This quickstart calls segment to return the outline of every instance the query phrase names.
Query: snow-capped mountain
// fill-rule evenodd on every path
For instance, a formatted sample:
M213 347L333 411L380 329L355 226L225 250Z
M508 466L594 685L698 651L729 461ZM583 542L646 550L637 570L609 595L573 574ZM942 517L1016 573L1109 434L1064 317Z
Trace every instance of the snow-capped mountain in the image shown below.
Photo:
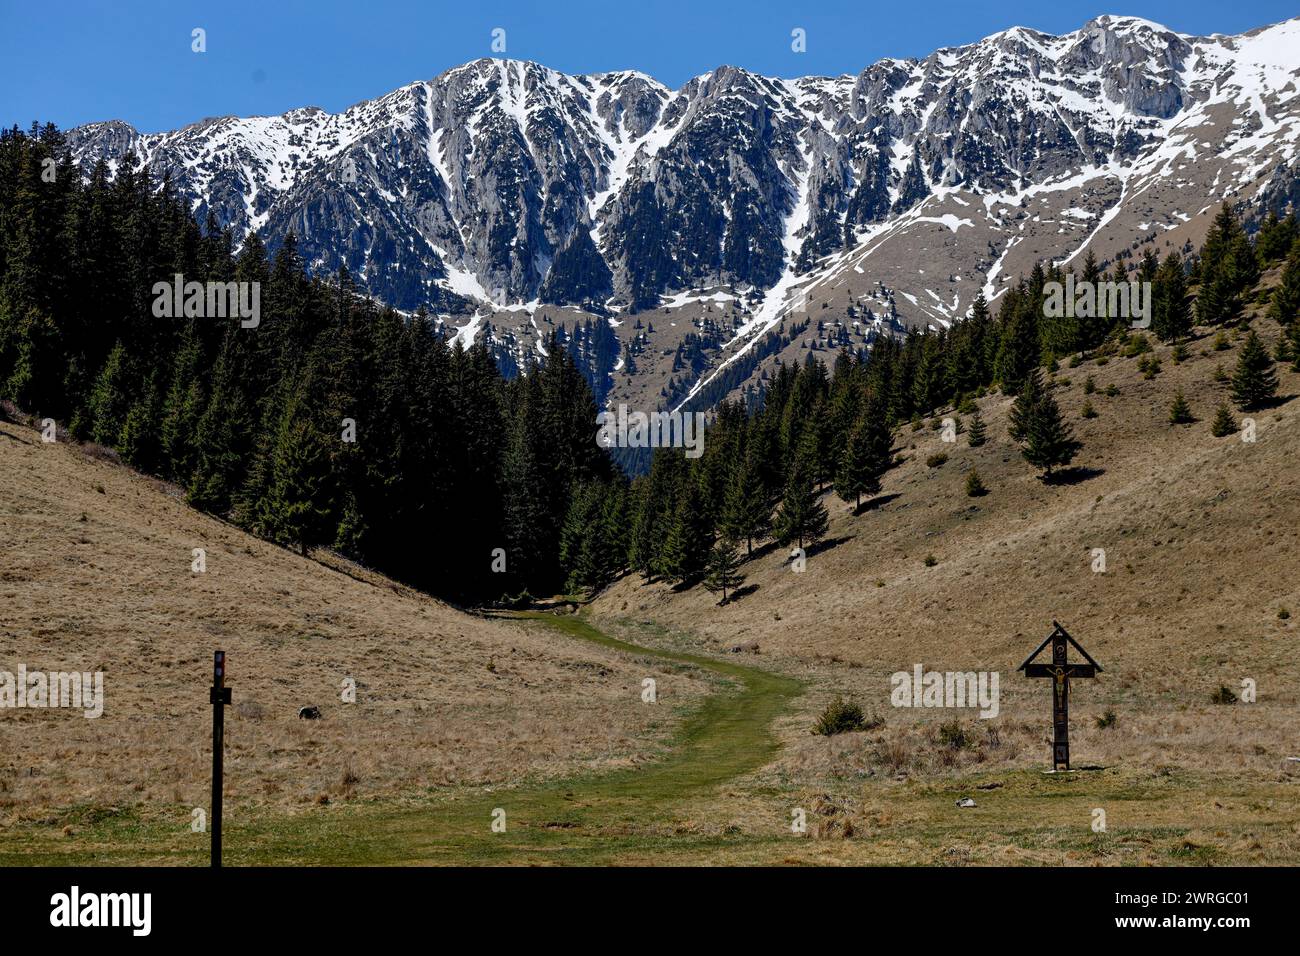
M344 263L370 292L404 310L423 306L454 317L474 311L467 334L489 313L515 316L516 336L542 335L535 313L546 306L578 306L592 314L619 316L693 306L680 325L699 331L707 313L729 309L730 325L706 337L712 353L685 393L697 390L784 320L813 305L829 305L837 324L868 289L888 290L888 318L938 324L963 314L979 289L994 299L1004 282L1038 258L1070 259L1083 249L1175 229L1226 196L1245 191L1294 159L1300 135L1300 18L1238 36L1189 37L1137 18L1105 16L1061 37L1018 28L917 60L883 60L854 75L773 80L727 65L673 90L635 71L574 77L528 62L482 59L335 114L308 107L274 117L208 119L172 133L141 134L122 122L91 124L69 134L76 158L83 166L134 152L191 200L195 211L243 233L256 228L273 246L292 229L308 264L329 272ZM625 344L647 345L646 333L614 318ZM674 381L658 399L681 397L682 383Z

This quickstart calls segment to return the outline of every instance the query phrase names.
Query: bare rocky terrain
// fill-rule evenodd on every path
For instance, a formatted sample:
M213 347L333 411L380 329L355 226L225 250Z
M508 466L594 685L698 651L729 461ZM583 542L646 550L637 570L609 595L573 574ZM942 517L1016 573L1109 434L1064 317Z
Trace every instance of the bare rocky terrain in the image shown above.
M775 359L797 360L809 349L862 348L883 331L948 324L965 314L979 291L991 302L1038 261L1076 263L1089 250L1107 266L1152 242L1160 251L1196 244L1220 201L1246 199L1293 167L1300 131L1300 19L1233 36L1187 37L1140 18L1103 16L1059 37L1018 27L916 60L884 59L853 75L776 80L724 65L674 91L635 71L571 77L535 63L481 59L332 115L310 107L273 117L208 119L176 131L144 134L118 121L86 125L68 136L83 169L103 158L110 174L129 152L239 239L256 229L274 250L291 231L308 266L326 274L345 266L365 289L398 309L429 309L466 343L489 330L500 358L517 366L542 353L555 327L606 322L612 335L572 345L600 399L643 407L676 407L690 395L704 408L746 386L758 387ZM689 333L698 339L686 362L671 360Z

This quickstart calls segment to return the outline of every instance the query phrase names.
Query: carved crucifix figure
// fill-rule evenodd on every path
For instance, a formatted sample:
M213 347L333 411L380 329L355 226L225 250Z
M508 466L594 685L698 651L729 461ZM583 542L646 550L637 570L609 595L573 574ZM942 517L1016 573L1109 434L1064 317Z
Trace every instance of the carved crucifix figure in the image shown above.
M1065 630L1060 624L1054 621L1054 630L1019 667L1028 677L1053 679L1053 766L1056 771L1069 771L1068 712L1070 678L1094 678L1103 669ZM1032 663L1050 642L1052 646L1052 664ZM1068 648L1072 644L1088 663L1069 663Z

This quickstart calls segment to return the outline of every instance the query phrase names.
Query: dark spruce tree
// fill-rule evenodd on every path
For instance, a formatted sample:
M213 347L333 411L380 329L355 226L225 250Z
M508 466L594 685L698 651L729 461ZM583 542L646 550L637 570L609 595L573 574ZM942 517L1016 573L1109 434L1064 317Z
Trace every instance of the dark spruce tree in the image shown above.
M706 572L703 582L706 589L713 593L720 593L719 605L728 605L736 590L744 583L745 577L740 570L741 561L736 541L728 536L717 541L710 553Z
M1225 202L1216 216L1203 244L1199 264L1200 289L1196 300L1197 318L1202 325L1222 324L1236 319L1241 313L1243 291L1258 279L1258 265L1252 248L1239 220L1229 204Z
M1255 249L1261 268L1266 268L1270 265L1287 257L1297 239L1300 238L1300 228L1294 213L1285 217L1279 217L1275 211L1270 211L1265 217L1255 238Z
M624 489L618 481L605 484L592 482L579 486L575 491L562 529L560 547L560 561L567 574L567 587L570 592L584 591L590 595L598 592L614 580L625 566L626 544L623 536L624 510Z
M694 476L687 472L679 486L667 524L660 554L660 571L663 577L678 587L687 586L699 580L705 570L713 542L712 525L704 507L703 497Z
M1021 390L1029 373L1039 366L1041 353L1035 303L1025 287L1008 291L1002 310L1002 329L994 371L995 376L1004 393L1014 395Z
M775 523L775 534L778 542L785 546L795 541L801 549L820 540L828 531L828 515L812 480L808 463L797 460L790 473Z
M1028 420L1024 429L1024 447L1021 454L1032 465L1043 470L1043 479L1050 481L1053 477L1053 469L1068 466L1081 448L1081 444L1075 439L1069 426L1062 418L1057 403L1048 390L1044 389L1037 400L1028 411Z
M881 480L892 463L892 434L882 402L873 396L869 399L863 414L851 432L841 460L835 483L837 495L844 501L854 501L855 510L860 510L862 495L876 495L881 489Z
M1193 322L1188 296L1184 264L1179 254L1175 251L1168 254L1157 270L1152 289L1152 316L1151 327L1154 334L1164 342L1184 339L1191 333Z
M727 486L722 508L720 526L724 534L737 541L745 541L747 555L752 555L754 540L766 534L770 527L772 506L767 489L763 485L757 455L751 451L735 459Z
M1008 418L1008 433L1015 442L1025 442L1034 419L1034 413L1042 397L1044 389L1041 373L1035 367L1024 380L1023 385L1012 405Z
M1211 432L1214 437L1219 438L1235 433L1238 429L1238 424L1226 402L1221 402L1216 410L1216 414L1211 424Z
M332 492L330 486L331 475L327 439L307 421L286 417L275 443L270 485L266 497L259 503L258 524L264 535L280 543L298 548L305 557L310 547L331 541Z
M978 409L973 414L968 431L968 445L971 447L979 447L985 444L987 440L986 431L986 425Z
M1279 284L1273 291L1269 306L1269 317L1283 327L1291 343L1293 352L1300 360L1300 352L1296 348L1300 343L1300 240L1296 240L1292 245L1286 259Z
M1242 347L1236 368L1232 378L1231 393L1234 401L1242 410L1260 408L1275 396L1278 388L1278 379L1273 366L1273 361L1264 347L1256 332L1252 330Z

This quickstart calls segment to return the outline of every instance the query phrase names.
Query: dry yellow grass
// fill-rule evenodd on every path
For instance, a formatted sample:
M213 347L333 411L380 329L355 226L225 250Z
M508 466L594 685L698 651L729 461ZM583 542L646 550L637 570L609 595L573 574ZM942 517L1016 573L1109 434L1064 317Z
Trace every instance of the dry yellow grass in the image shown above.
M1300 669L1295 619L1278 613L1300 611L1300 578L1294 530L1300 522L1300 477L1294 465L1300 446L1300 376L1279 364L1280 394L1290 399L1254 417L1257 442L1211 437L1209 423L1228 386L1212 381L1216 364L1233 371L1240 338L1230 351L1214 352L1210 334L1192 343L1189 361L1175 366L1168 346L1156 346L1163 370L1146 381L1130 357L1060 369L1056 398L1085 447L1075 463L1101 473L1072 485L1044 485L1006 435L1010 399L993 395L978 402L990 436L984 447L944 443L936 430L899 431L902 465L888 474L880 504L859 514L828 494L833 546L810 556L805 574L793 573L781 548L768 550L743 568L757 590L725 608L701 588L678 594L633 577L619 582L594 605L600 621L656 621L707 650L758 640L762 657L786 674L812 677L814 689L779 727L787 746L771 772L790 780L954 773L988 767L1042 767L1049 759L1050 701L1047 682L1022 678L1014 669L1059 619L1106 668L1099 680L1075 682L1071 701L1074 763L1247 772L1262 780L1295 780L1300 766L1284 758L1300 754L1296 723ZM973 711L892 709L889 675L918 663L930 670L1000 671L1001 716L977 721ZM887 718L884 730L837 740L808 736L813 717L836 692ZM936 722L960 718L979 745L954 751L933 739ZM1258 682L1258 703L1217 706L1209 697L1222 683L1240 694L1244 677ZM1198 422L1178 428L1167 423L1170 399L1182 387ZM976 465L991 493L967 498L963 476ZM1100 730L1091 718L1110 709L1119 717L1116 726ZM1277 339L1276 324L1258 320L1268 347ZM1096 547L1106 550L1106 573L1092 571ZM939 469L924 463L936 451L950 456ZM1088 397L1100 417L1079 417ZM1084 396L1086 377L1094 377L1097 394Z
M206 807L211 718L207 698L213 649L227 650L235 705L227 714L227 803L289 805L421 787L503 783L634 764L653 754L670 728L672 711L706 691L702 678L535 628L472 616L336 560L334 569L260 541L187 507L176 491L69 444L43 445L31 429L0 422L0 669L104 671L106 708L98 720L67 710L0 710L0 820L40 819L44 808L82 804L167 803ZM660 707L641 704L641 680L658 679ZM207 573L191 573L192 548L206 549ZM355 679L357 704L342 703L342 681ZM298 720L303 705L321 706L322 721Z
M57 859L59 850L133 852L111 820L60 839L56 806L135 806L153 836L146 859L186 839L171 832L174 808L207 804L210 651L228 650L236 705L227 725L227 799L265 860L332 860L333 834L356 831L384 851L364 861L663 863L1295 863L1297 764L1295 623L1277 612L1300 609L1292 533L1300 511L1292 459L1300 441L1299 400L1256 415L1258 442L1211 438L1208 422L1225 388L1211 380L1216 363L1231 369L1237 351L1212 352L1207 336L1180 367L1161 346L1162 374L1144 381L1131 357L1061 371L1057 399L1086 445L1078 463L1101 472L1074 485L1043 486L1006 438L1006 398L981 400L991 442L980 449L945 444L929 429L900 435L906 462L888 475L883 502L857 517L832 497L831 546L795 575L772 550L745 566L755 591L722 609L700 588L680 594L624 579L597 601L594 612L608 634L639 643L724 657L802 680L808 690L772 711L780 750L768 765L715 785L678 789L672 768L700 763L688 733L659 772L599 780L583 773L629 765L661 751L675 705L694 705L711 689L700 670L621 653L545 630L465 614L343 562L310 562L187 509L175 491L69 445L41 446L34 431L0 423L0 668L105 670L108 705L99 721L65 711L0 711L0 836L9 828L14 858ZM1049 777L1037 773L1048 761L1049 688L1013 672L1058 617L1107 668L1100 680L1077 683L1071 708L1074 762L1104 771ZM985 722L969 711L892 709L889 675L918 663L935 670L999 670L1001 715ZM650 779L658 789L636 818L595 813L572 831L529 828L526 821L563 818L571 796L640 794ZM564 782L502 796L521 822L515 850L484 839L483 789L563 776ZM886 718L882 728L823 739L808 733L816 713L837 693ZM1209 693L1249 676L1259 684L1258 703L1214 706ZM1166 423L1169 399L1182 387L1199 422L1178 429ZM1078 419L1086 376L1096 379L1098 419ZM967 499L962 477L975 463L991 494ZM640 679L655 676L665 707L640 704ZM207 574L190 573L191 548L207 549ZM356 678L358 704L340 703L341 681ZM808 811L809 833L791 833L792 809ZM1300 375L1282 370L1282 394L1300 393ZM324 721L297 721L302 704L322 706ZM967 739L958 747L939 727L955 719ZM1109 813L1110 833L1091 831L1096 807ZM1107 550L1107 572L1093 573L1093 547ZM419 797L428 788L448 787L450 802ZM1119 720L1103 730L1091 718L1109 709ZM950 455L939 469L923 463L936 450ZM438 805L443 829L430 830L431 805ZM970 811L953 806L965 794L979 801Z

